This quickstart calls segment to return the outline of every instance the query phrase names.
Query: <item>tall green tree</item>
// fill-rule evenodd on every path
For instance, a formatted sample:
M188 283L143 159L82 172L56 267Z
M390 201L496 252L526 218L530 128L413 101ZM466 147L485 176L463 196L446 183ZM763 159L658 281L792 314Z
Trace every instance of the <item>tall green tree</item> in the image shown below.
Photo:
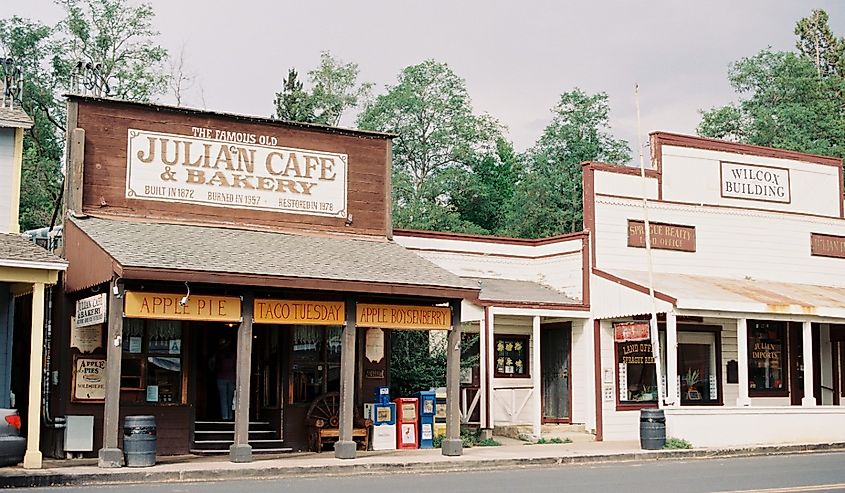
M824 10L816 9L811 12L810 16L803 18L797 22L794 32L797 37L796 47L799 53L809 59L816 66L819 77L832 75L845 76L845 38L835 36L830 28L828 15Z
M59 26L65 36L64 44L71 59L100 66L100 73L109 86L111 96L134 101L150 101L166 91L169 77L167 65L168 52L156 42L159 33L153 26L155 12L149 3L141 3L134 7L128 0L59 0L65 10L66 16Z
M581 163L585 161L598 161L612 163L624 163L630 160L630 148L624 140L613 138L609 128L609 104L607 95L602 92L591 95L577 88L561 95L560 99L552 110L552 119L537 142L523 157L524 165L528 170L517 185L506 219L506 229L509 234L520 237L537 238L563 234L580 230L583 225Z
M394 133L398 135L394 142L393 152L394 202L394 223L399 227L461 231L482 231L483 229L461 218L444 187L448 180L447 171L458 169L467 170L478 154L494 149L496 138L502 134L498 123L489 116L474 114L465 82L446 65L429 59L419 64L407 67L399 74L397 85L388 87L386 92L376 98L359 117L358 124L360 128Z
M25 133L21 190L21 206L20 225L23 230L49 225L54 218L63 185L62 167L65 127L65 105L62 95L77 90L72 83L79 63L99 64L101 77L111 88L110 95L133 100L148 101L165 90L168 76L163 64L167 55L165 50L155 43L156 31L152 28L153 12L148 4L133 6L126 0L64 0L58 3L65 8L65 18L54 27L14 16L0 20L0 53L15 60L22 67L24 87L20 104L35 122L33 128Z
M289 69L288 76L284 81L282 91L276 94L275 105L276 117L285 120L336 126L345 112L356 107L370 96L372 83L358 81L359 71L358 65L354 63L346 63L333 57L329 51L321 52L319 67L308 72L310 91L298 77L297 71L293 68Z
M822 11L814 11L813 15L798 22L795 31L799 37L798 43L799 53L764 50L751 57L741 59L730 67L729 80L734 89L740 96L739 100L725 106L704 111L698 129L699 135L752 144L841 157L845 156L845 80L841 75L841 40L832 35L827 24L827 15Z
M304 88L304 84L299 80L297 71L292 67L283 82L283 87L281 92L277 93L274 103L276 108L275 111L275 117L283 120L300 122L305 123L316 123L317 118L314 113L314 103L312 97Z

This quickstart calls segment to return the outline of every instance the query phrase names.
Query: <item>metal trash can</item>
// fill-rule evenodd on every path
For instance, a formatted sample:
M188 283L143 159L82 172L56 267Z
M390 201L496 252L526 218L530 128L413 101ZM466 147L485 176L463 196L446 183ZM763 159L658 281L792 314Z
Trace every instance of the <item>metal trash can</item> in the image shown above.
M645 450L656 450L663 449L666 441L666 428L664 411L660 409L641 409L640 414L640 432L639 430L641 448Z
M156 425L154 416L126 416L124 420L123 435L123 440L125 463L127 467L145 467L155 465L155 460L157 440Z

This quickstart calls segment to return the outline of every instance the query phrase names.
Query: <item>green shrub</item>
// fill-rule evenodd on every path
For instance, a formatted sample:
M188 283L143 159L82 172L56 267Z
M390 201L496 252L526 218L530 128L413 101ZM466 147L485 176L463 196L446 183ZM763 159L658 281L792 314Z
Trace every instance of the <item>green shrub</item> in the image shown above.
M562 439L557 437L552 438L547 440L547 439L541 437L540 439L536 441L536 444L563 444L572 443L572 440L569 438Z
M691 444L687 441L683 439L677 438L670 438L672 437L666 439L666 441L664 445L664 449L689 449L693 448Z
M487 447L494 446L501 446L501 443L492 438L486 438L488 439L481 440L476 443L477 446Z

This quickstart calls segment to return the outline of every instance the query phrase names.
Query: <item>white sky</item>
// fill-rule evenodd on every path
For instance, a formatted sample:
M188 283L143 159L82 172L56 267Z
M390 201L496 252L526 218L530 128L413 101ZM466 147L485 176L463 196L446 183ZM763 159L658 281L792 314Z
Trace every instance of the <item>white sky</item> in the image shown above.
M476 112L488 112L506 126L518 150L529 148L540 135L560 94L577 86L590 93L605 91L610 95L612 132L636 146L636 119L633 88L639 82L643 133L658 130L693 133L699 120L699 109L722 105L736 98L725 77L730 63L769 46L781 50L794 49L794 23L815 8L823 8L831 15L831 26L839 36L845 35L845 2L838 0L797 1L793 0L711 0L701 3L675 0L530 1L454 0L399 1L329 0L287 2L248 0L152 0L161 43L175 55L184 46L187 70L199 79L182 102L187 105L228 112L268 116L273 112L273 100L289 67L296 67L302 75L318 63L320 50L330 50L335 57L359 64L361 79L375 82L378 93L394 81L402 68L429 58L448 63L466 82ZM50 0L25 0L0 15L19 15L52 24L61 18L61 9ZM352 125L352 115L344 118L343 124Z

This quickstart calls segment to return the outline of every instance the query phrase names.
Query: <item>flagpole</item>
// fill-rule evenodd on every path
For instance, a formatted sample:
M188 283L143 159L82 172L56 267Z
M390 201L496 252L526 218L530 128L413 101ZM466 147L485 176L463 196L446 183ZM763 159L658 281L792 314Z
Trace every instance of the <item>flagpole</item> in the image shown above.
M651 304L650 335L657 383L658 403L658 408L663 408L664 394L662 378L662 369L659 336L657 322L657 309L654 291L654 281L650 226L648 211L647 184L644 161L641 128L639 93L639 86L635 83L635 97L637 120L637 133L642 191L645 248L647 260L648 282L648 288ZM670 384L667 378L667 386Z

